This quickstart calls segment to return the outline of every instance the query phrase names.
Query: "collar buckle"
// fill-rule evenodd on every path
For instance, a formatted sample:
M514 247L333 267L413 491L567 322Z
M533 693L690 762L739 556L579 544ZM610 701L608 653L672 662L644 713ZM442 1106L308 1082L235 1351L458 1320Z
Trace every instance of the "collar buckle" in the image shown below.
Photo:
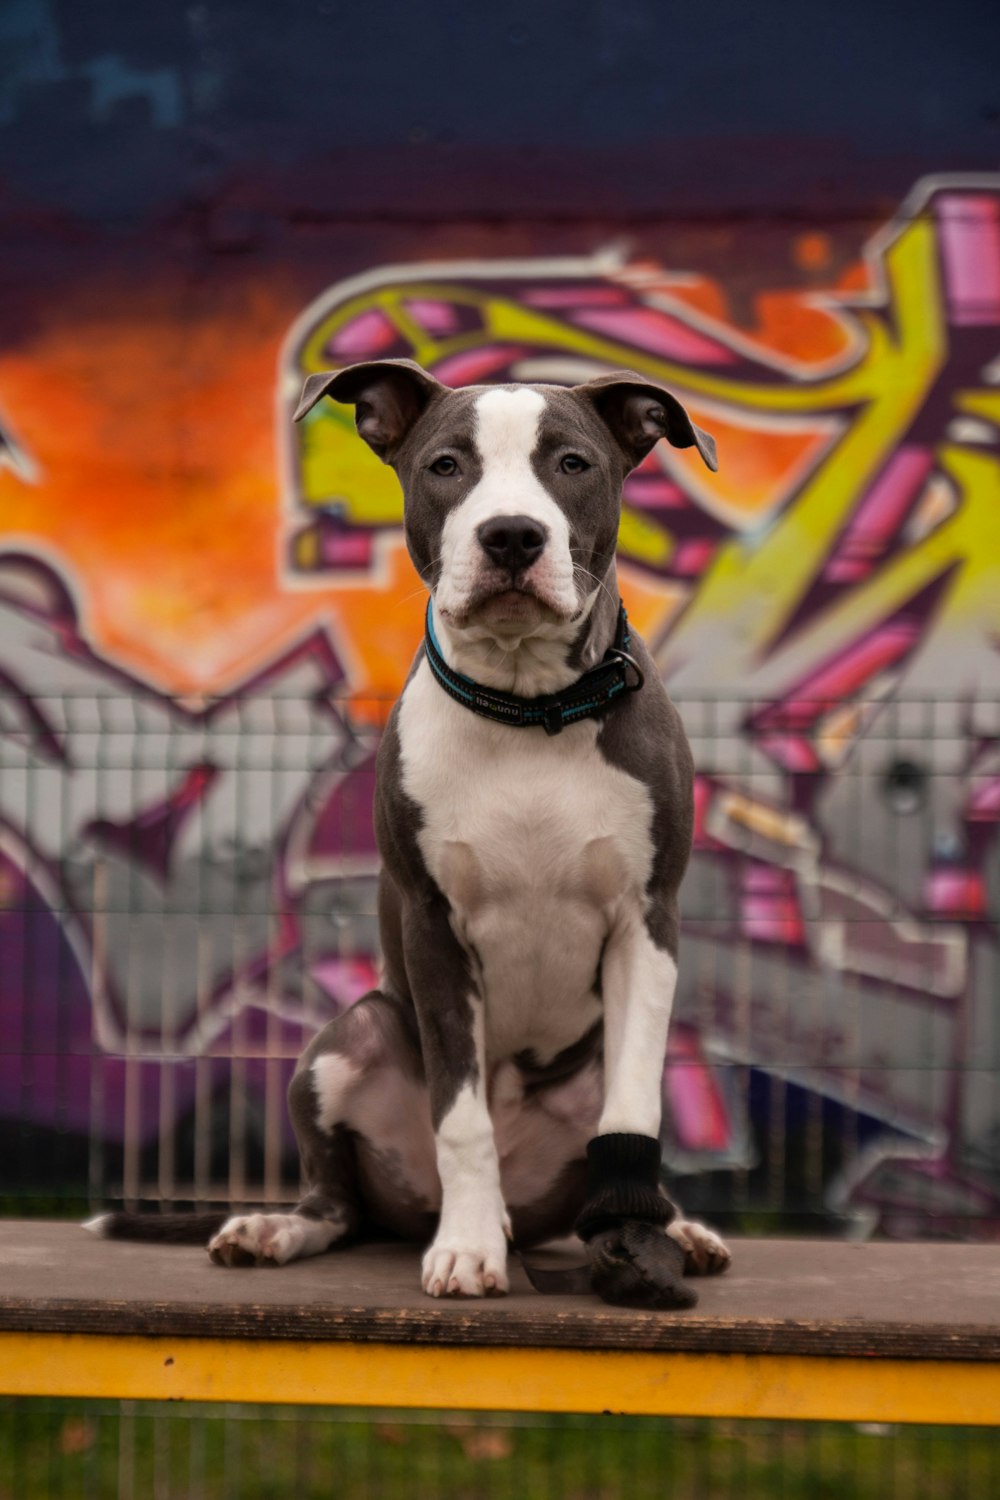
M622 648L612 647L608 652L605 659L616 664L620 668L622 684L626 691L637 691L643 687L645 680L645 675L635 658ZM629 667L635 674L636 681L630 682L628 676Z
M561 733L564 726L562 709L558 703L548 705L543 712L542 723L546 733L550 737Z

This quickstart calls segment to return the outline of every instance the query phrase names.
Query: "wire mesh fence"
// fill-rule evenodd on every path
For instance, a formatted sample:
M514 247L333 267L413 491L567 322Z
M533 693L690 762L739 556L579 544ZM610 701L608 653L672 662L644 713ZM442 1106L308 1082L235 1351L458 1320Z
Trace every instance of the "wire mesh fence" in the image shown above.
M160 697L4 694L0 704L0 1187L7 1210L31 1213L104 1207L289 1201L300 1186L284 1096L296 1057L313 1032L377 982L376 855L371 824L375 748L389 705L308 693L297 691L184 705ZM992 1235L1000 1222L1000 1017L995 926L1000 775L1000 711L988 703L870 699L856 702L693 699L679 703L697 760L695 851L684 887L681 977L664 1080L664 1152L684 1205L753 1231L802 1226L828 1231Z
M737 1500L830 1496L862 1500L958 1500L1000 1493L1000 1433L983 1429L570 1416L524 1417L260 1407L212 1408L136 1403L74 1403L35 1400L0 1402L0 1496L8 1500L117 1496L125 1500L273 1500L341 1497L345 1500L385 1500L418 1494L430 1500L537 1500Z
M0 1191L7 1213L70 1213L103 1207L291 1201L300 1187L284 1097L297 1054L315 1030L377 981L376 858L371 826L375 748L389 705L303 694L180 706L164 699L6 694L0 701ZM697 763L695 851L684 889L681 980L664 1079L664 1153L684 1207L743 1230L991 1236L1000 1224L1000 1051L996 935L1000 728L988 706L959 701L782 704L698 699L680 703ZM342 1495L641 1497L958 1496L1000 1493L1000 1448L994 1434L970 1429L868 1428L815 1424L482 1416L14 1400L0 1402L0 1496L228 1497Z

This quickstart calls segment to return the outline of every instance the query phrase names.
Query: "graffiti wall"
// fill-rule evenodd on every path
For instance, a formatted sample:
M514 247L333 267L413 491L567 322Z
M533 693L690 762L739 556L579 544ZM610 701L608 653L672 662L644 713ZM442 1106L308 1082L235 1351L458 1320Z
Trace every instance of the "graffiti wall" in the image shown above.
M670 386L719 442L718 475L661 444L626 482L619 551L623 595L685 717L698 765L696 852L684 894L685 931L678 1012L664 1077L665 1145L676 1172L701 1172L686 1200L748 1213L810 1213L864 1230L988 1232L1000 1217L1000 998L995 929L1000 773L1000 177L926 177L880 218L720 230L693 223L653 225L626 243L606 225L495 232L477 225L347 230L244 255L136 250L110 270L95 257L0 352L0 945L0 1113L51 1176L99 1198L190 1198L294 1191L282 1098L294 1057L312 1030L371 985L379 962L373 913L372 764L380 727L421 633L423 593L404 551L397 482L355 437L351 411L323 402L298 429L289 421L305 374L366 358L410 356L451 385L516 380L574 383L625 366Z

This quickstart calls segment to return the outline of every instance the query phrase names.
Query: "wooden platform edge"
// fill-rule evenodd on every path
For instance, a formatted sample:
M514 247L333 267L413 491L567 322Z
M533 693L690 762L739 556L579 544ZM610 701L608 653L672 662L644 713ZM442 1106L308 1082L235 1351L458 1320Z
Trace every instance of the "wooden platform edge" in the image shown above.
M1000 1363L812 1356L454 1346L122 1336L28 1332L0 1332L0 1392L5 1395L426 1409L604 1413L670 1416L986 1425L1000 1423Z
M632 1313L625 1327L620 1316L601 1313L600 1309L548 1311L536 1302L527 1316L508 1306L471 1305L467 1317L442 1316L433 1303L425 1310L320 1305L316 1307L245 1303L237 1305L68 1299L0 1299L0 1333L107 1335L117 1337L164 1337L224 1340L306 1342L497 1348L531 1346L539 1349L776 1356L796 1355L820 1358L869 1358L971 1363L1000 1361L1000 1327L935 1324L874 1323L864 1319L788 1320L703 1318L695 1314Z

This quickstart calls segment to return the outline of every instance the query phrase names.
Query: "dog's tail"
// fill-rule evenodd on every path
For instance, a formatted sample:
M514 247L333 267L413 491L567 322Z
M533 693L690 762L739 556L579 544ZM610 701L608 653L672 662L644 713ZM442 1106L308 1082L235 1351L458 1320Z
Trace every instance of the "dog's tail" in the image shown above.
M205 1244L222 1226L230 1216L229 1209L206 1212L152 1213L114 1212L100 1215L84 1223L82 1227L101 1238L165 1244Z

